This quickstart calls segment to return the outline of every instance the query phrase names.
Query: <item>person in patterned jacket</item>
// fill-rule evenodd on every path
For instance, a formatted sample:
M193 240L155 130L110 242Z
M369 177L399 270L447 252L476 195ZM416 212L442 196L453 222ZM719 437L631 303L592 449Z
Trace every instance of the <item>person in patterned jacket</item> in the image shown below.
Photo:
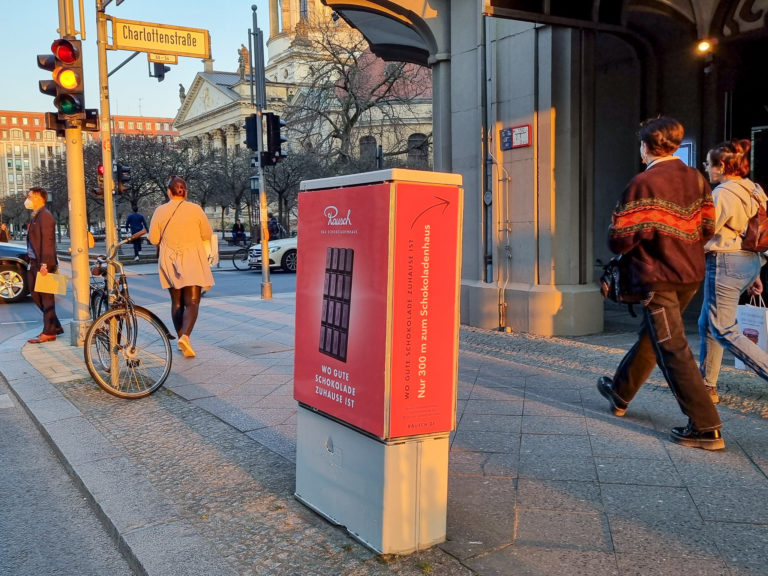
M675 154L684 136L684 128L680 122L670 117L660 117L643 121L639 129L640 154L646 169L629 182L613 212L608 244L612 252L629 256L629 287L640 297L643 310L642 326L636 343L621 361L613 377L599 377L597 390L609 401L614 415L622 416L656 364L664 375L682 411L688 418L687 426L673 427L669 438L678 444L712 450L724 449L719 417L686 339L682 317L683 312L697 291L705 275L704 245L714 234L715 211L710 187L698 171L687 166Z

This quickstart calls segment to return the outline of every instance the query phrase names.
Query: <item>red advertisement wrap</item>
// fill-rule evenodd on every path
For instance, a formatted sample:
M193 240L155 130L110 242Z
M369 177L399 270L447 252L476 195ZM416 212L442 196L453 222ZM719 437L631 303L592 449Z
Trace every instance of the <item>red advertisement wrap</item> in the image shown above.
M461 199L459 189L454 187L407 183L398 183L397 188L395 226L395 256L394 260L391 353L390 437L397 437L451 431L454 426L457 363L458 297L459 260L457 252L460 221Z
M458 247L460 236L462 198L459 186L392 181L365 185L305 191L299 195L298 271L296 301L294 399L382 439L447 432L454 428L456 392L459 264Z
M390 183L347 188L304 192L299 195L299 211L298 252L301 256L297 272L294 387L295 399L374 435L385 438L385 389L389 222L390 204Z

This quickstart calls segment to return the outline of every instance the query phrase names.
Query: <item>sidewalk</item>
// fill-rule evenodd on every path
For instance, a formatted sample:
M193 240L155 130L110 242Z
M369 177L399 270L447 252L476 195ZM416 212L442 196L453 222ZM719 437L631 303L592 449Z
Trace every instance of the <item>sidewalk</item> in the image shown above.
M268 301L251 296L204 300L193 338L198 357L190 360L175 352L173 370L164 388L147 399L126 402L102 392L85 372L81 348L69 346L69 334L44 345L26 345L31 332L0 344L0 366L17 398L30 412L138 572L152 575L233 574L272 575L571 575L768 574L768 424L763 396L768 387L754 375L725 368L722 376L725 451L712 453L671 444L668 429L686 422L657 370L622 419L614 417L594 386L598 375L611 374L635 336L624 312L608 313L606 334L581 338L543 338L467 328L461 328L457 428L451 440L447 542L405 557L379 557L294 499L296 404L292 397L294 296L281 294ZM150 307L168 323L168 304Z

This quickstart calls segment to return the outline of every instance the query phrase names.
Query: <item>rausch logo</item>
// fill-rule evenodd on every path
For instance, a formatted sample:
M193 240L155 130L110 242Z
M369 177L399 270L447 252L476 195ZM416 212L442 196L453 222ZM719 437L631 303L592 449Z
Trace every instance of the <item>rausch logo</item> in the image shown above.
M352 226L351 217L351 209L347 210L346 216L339 216L339 209L335 206L327 206L324 210L324 216L328 218L328 226Z

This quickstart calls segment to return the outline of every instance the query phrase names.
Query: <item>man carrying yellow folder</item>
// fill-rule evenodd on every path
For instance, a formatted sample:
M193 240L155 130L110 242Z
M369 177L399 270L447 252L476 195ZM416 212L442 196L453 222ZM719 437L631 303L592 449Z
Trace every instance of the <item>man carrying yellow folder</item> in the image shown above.
M27 209L32 211L31 218L28 228L27 243L27 252L29 259L28 280L33 300L38 307L43 313L43 329L37 337L27 340L34 344L55 340L57 335L64 332L55 311L55 299L53 294L35 291L38 272L44 277L48 274L56 272L58 265L55 236L55 223L53 215L45 208L48 196L45 189L38 187L31 187L24 204Z

